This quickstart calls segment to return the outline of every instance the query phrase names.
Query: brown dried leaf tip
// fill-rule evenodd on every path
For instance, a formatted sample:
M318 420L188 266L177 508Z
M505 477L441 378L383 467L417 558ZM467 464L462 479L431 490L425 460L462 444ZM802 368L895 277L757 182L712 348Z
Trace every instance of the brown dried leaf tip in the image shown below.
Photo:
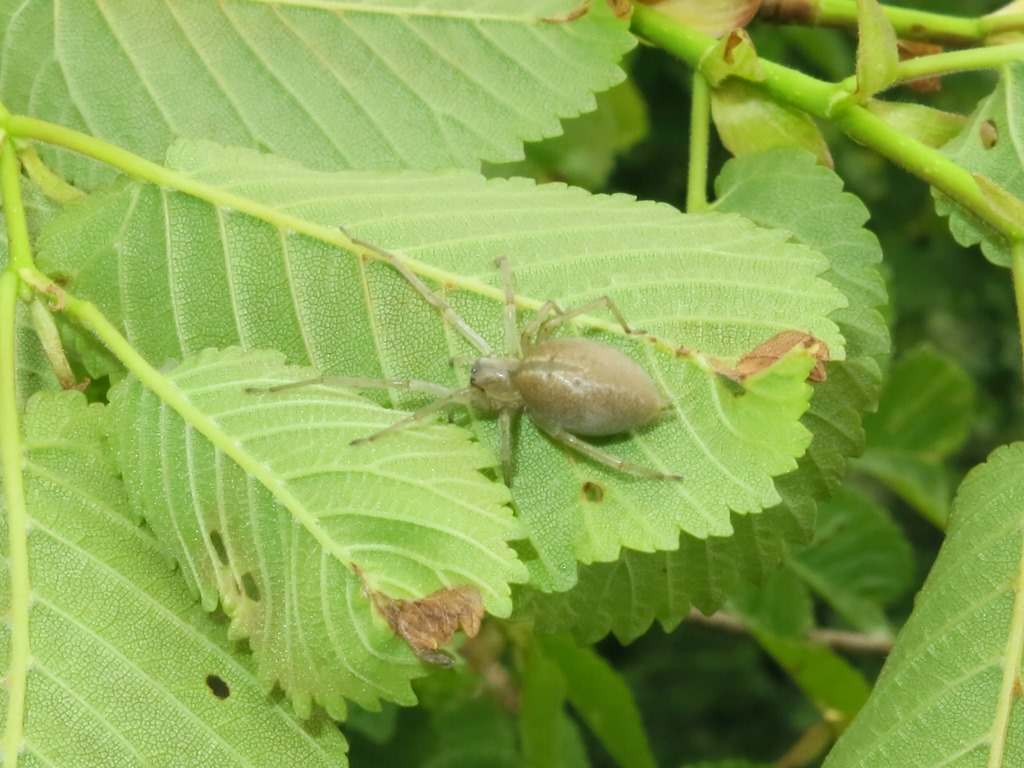
M786 331L772 337L741 358L735 367L719 366L719 372L732 378L741 380L769 367L795 347L799 345L812 351L818 361L807 377L809 381L826 381L827 375L824 364L831 358L826 343L808 333L800 331Z
M474 637L479 630L484 611L482 599L478 589L470 584L449 588L444 588L417 600L393 599L382 593L376 592L371 595L374 604L381 615L398 635L405 639L419 658L426 662L450 668L453 662L451 658L438 649L449 643L455 632L460 626L468 637Z
M588 13L590 9L592 0L583 0L580 5L566 12L557 14L550 16L541 18L542 22L554 24L568 23L580 18Z
M902 39L898 39L897 43L900 61L905 61L916 58L938 54L943 52L943 46L926 42ZM941 78L937 76L928 76L909 81L904 84L920 92L932 92L941 90Z

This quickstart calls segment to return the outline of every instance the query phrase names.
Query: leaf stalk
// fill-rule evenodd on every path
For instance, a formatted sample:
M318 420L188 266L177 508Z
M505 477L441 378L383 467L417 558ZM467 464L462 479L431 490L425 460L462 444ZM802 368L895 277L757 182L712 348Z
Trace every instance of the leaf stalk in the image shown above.
M1024 235L1021 225L1010 222L989 204L971 173L946 156L893 127L855 102L852 96L840 85L827 83L770 61L761 60L760 65L766 77L762 82L747 81L754 87L760 88L774 98L818 118L831 121L852 139L873 149L950 197L988 223L1001 233L1014 240ZM716 40L648 7L636 5L632 17L632 28L637 35L665 49L695 69L699 69L702 56L716 44Z
M8 618L11 634L9 666L4 683L9 693L3 743L4 766L16 768L23 739L28 670L31 662L30 649L29 615L31 596L28 547L28 516L23 475L24 453L16 396L16 315L21 285L16 269L18 265L31 264L31 252L19 180L20 168L11 139L5 136L0 149L0 187L3 191L10 261L0 278L0 461L6 505L8 545L7 560L11 591Z

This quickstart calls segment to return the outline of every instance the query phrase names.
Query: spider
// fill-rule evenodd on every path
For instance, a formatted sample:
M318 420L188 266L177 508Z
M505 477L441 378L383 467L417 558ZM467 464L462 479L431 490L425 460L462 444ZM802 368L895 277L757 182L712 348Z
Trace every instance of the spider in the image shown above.
M552 300L545 301L520 333L517 329L515 295L508 258L500 257L495 262L502 276L505 299L504 317L506 350L501 356L438 295L393 254L365 241L350 238L353 243L373 251L401 274L480 354L471 364L469 385L459 390L420 380L327 376L278 385L263 391L273 392L315 384L358 388L405 389L435 395L435 400L380 431L350 442L357 445L381 439L449 406L458 404L483 412L497 414L500 438L500 458L505 484L512 484L511 420L523 411L539 429L561 444L600 463L628 473L664 480L677 480L681 477L636 464L581 439L631 432L653 421L667 405L647 372L621 352L601 342L577 337L552 338L554 332L571 320L602 307L608 309L627 334L645 333L631 328L610 296L603 296L566 311Z

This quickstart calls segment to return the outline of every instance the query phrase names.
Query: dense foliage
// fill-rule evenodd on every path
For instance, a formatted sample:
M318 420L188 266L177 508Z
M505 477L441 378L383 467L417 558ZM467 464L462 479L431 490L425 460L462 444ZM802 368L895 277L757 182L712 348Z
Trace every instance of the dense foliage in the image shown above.
M1024 646L1024 461L1018 304L1024 297L1024 6L974 2L918 10L866 0L777 1L367 0L269 4L247 0L0 1L0 173L5 233L0 251L1 548L3 765L530 766L1014 766L1024 764L1024 728L1019 705ZM545 384L515 412L482 409L478 359L508 371L603 382L608 372L570 356L541 361L544 338L593 339L638 363L657 390L656 417L598 437L559 430L568 406ZM616 403L637 393L617 383Z

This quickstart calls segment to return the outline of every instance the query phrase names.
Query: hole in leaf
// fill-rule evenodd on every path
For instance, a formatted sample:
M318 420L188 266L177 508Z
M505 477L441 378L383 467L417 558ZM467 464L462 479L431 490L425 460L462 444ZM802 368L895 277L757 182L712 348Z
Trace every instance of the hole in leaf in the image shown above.
M990 120L985 120L979 127L979 135L983 146L986 150L991 149L997 145L999 137L998 134L998 129L994 121Z
M604 492L603 487L599 484L588 481L583 484L582 488L584 497L588 502L597 503L603 501Z
M214 548L218 558L222 565L228 565L229 559L225 544L221 536L218 531L215 530L210 532L209 538L211 546Z
M206 677L206 683L213 695L220 699L226 699L230 694L230 689L227 683L220 677L214 674L211 674Z
M260 592L255 578L251 572L246 572L242 577L241 581L242 587L247 597L254 602L260 602Z

